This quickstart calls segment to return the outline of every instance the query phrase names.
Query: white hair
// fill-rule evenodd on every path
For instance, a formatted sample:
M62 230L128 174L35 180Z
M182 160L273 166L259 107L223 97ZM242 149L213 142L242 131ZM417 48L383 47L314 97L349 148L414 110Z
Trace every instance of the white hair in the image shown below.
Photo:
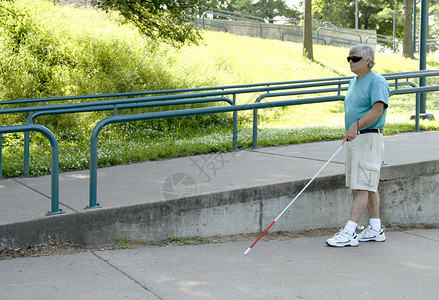
M370 45L364 44L360 44L351 48L349 54L351 55L355 53L360 52L361 53L361 57L365 60L370 59L370 61L368 65L371 69L375 64L374 56L375 52L375 51Z

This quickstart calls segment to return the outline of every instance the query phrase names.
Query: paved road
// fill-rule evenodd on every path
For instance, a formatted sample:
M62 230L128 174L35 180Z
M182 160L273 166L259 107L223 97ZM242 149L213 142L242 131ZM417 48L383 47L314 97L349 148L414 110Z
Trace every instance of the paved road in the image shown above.
M403 232L388 232L386 243L363 243L354 248L332 248L324 245L325 237L313 237L260 241L247 255L243 254L251 241L201 245L101 251L59 256L15 259L0 261L0 299L197 299L427 299L439 299L439 288L437 281L439 277L439 230L412 230Z

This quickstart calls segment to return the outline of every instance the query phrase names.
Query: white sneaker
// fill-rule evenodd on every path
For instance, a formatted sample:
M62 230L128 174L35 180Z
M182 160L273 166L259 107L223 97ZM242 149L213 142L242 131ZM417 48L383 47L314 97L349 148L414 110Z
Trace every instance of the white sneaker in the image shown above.
M333 238L326 240L326 244L333 247L343 247L350 246L355 247L359 245L359 242L356 234L354 232L354 235L350 235L343 227L339 232L335 234Z
M360 233L358 235L358 240L361 242L375 241L380 242L384 242L386 239L386 237L383 229L382 229L378 232L376 231L369 225L367 228Z

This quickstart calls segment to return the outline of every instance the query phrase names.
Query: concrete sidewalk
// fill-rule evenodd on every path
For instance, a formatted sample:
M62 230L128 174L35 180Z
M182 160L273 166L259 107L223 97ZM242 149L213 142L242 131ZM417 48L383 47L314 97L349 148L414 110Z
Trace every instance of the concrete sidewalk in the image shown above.
M188 246L101 251L59 256L15 259L0 261L0 299L159 299L370 299L416 299L431 300L439 298L439 287L437 281L439 277L439 230L413 230L402 232L388 232L386 243L362 243L356 248L333 248L325 246L324 242L327 237L311 237L280 240L261 241L246 255L242 255L251 242L242 242Z
M171 200L193 195L207 195L219 192L227 192L252 187L257 187L311 179L316 173L340 146L340 141L323 142L264 148L236 152L194 156L162 161L156 161L98 169L98 202L105 209ZM47 219L46 212L50 210L51 186L50 175L36 178L17 178L0 181L0 225L10 224L38 219ZM428 132L399 134L385 137L385 165L382 170L381 179L388 177L386 169L420 163L439 161L439 132L430 131ZM83 213L85 208L89 203L89 170L60 173L60 207L68 214ZM345 154L343 148L318 177L325 177L344 174L344 164ZM190 181L184 183L184 175ZM408 170L415 173L415 169ZM175 181L183 178L179 183Z

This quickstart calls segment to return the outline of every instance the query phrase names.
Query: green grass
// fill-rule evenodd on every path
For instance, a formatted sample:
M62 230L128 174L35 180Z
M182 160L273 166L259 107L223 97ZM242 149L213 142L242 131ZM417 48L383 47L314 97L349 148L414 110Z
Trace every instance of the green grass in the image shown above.
M204 40L200 46L192 45L177 49L145 39L128 25L120 25L116 15L109 15L87 8L74 8L67 6L54 6L50 1L34 0L16 0L15 17L0 12L0 100L27 98L186 88L347 76L352 75L345 59L348 49L328 46L314 45L314 63L302 57L302 44L237 36L225 33L203 32ZM232 147L232 125L230 113L211 116L189 117L108 126L101 132L99 141L98 164L104 166L206 153L230 151ZM344 136L343 103L325 103L263 110L259 111L259 146L266 146L340 139ZM54 132L60 144L60 171L85 169L89 167L89 143L91 131L98 121L112 112L97 112L68 115L38 117L36 121ZM414 120L409 120L415 111L414 95L391 97L387 118L386 135L414 130ZM3 135L3 176L13 177L22 175L23 153L23 134ZM50 173L50 146L47 140L39 134L32 134L31 153L31 175L36 176ZM418 70L419 60L404 59L398 54L377 53L375 72L384 73ZM238 146L242 149L252 147L252 112L239 112L239 127ZM428 95L427 112L439 117L439 101L437 93ZM23 124L27 115L0 115L0 124ZM421 120L421 130L439 130L439 124L436 120ZM259 95L238 96L237 103L252 103ZM428 69L435 69L439 64L439 56L429 55ZM159 111L163 109L149 109L144 111Z
M130 247L131 240L128 238L124 237L120 237L115 240L115 246L119 247L123 249L131 249L132 247L131 245Z

